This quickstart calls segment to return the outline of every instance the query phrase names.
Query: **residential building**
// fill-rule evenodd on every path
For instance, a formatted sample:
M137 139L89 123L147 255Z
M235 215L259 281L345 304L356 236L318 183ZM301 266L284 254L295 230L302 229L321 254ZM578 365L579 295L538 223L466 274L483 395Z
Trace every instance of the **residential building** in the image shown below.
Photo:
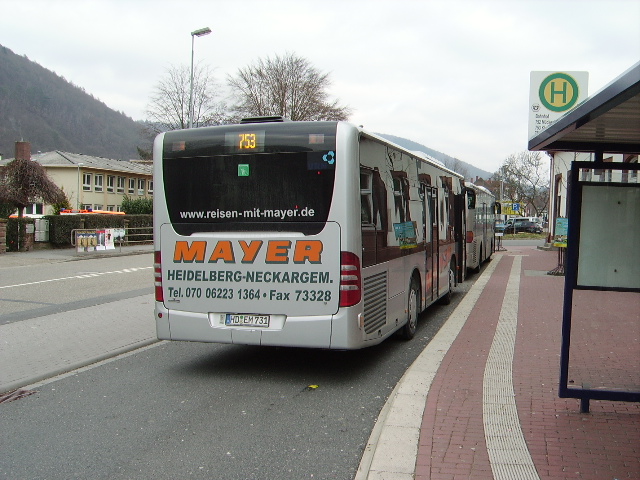
M121 211L123 198L127 196L134 199L138 198L149 197L153 196L153 178L151 162L135 161L124 161L58 151L33 154L31 160L41 164L53 182L63 189L73 209ZM35 204L25 210L25 214L53 214L51 205ZM12 159L0 160L0 168L9 163Z

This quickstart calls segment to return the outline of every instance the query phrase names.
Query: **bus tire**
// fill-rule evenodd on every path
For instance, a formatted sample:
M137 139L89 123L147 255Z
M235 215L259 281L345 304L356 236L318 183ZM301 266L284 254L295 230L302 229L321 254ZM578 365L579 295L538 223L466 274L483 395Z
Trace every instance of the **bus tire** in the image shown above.
M410 282L407 309L407 321L400 331L400 336L405 340L409 340L413 338L417 330L417 323L420 310L421 299L420 296L420 289L417 281L414 276Z
M447 293L440 299L440 303L444 305L448 305L451 303L454 286L456 285L455 268L456 264L455 263L455 259L452 259L449 265L449 276L448 274L449 282L449 287Z

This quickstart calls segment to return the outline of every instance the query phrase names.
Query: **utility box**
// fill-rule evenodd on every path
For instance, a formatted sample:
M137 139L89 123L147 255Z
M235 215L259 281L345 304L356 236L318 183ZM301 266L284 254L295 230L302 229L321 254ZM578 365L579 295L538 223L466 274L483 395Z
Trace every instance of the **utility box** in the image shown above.
M49 220L44 218L34 218L35 230L35 239L34 237L35 242L49 242Z

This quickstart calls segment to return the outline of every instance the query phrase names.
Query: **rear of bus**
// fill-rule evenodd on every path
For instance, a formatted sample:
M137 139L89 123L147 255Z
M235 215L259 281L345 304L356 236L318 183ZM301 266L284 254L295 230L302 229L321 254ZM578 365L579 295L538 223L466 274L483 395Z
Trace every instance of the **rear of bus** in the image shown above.
M356 159L358 130L351 125L335 122L250 122L240 124L169 132L158 135L154 145L154 224L156 295L155 312L158 338L174 340L328 348L361 348L363 334L358 325L358 314L361 310L361 271L357 252L360 239L347 228L350 217L358 220L352 231L359 231L358 167Z

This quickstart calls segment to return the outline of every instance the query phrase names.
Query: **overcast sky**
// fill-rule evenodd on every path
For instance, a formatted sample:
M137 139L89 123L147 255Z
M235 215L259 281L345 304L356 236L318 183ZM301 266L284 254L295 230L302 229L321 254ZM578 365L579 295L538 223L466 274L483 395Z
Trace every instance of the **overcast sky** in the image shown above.
M191 31L210 26L212 34L195 39L195 61L213 67L220 83L225 85L227 76L261 58L292 53L305 58L320 71L330 73L332 98L354 109L351 121L371 131L408 138L493 173L508 155L526 150L530 71L588 71L590 96L640 60L640 1L636 0L279 0L0 0L0 44L69 80L111 107L137 120L143 119L150 95L169 66L191 65Z

